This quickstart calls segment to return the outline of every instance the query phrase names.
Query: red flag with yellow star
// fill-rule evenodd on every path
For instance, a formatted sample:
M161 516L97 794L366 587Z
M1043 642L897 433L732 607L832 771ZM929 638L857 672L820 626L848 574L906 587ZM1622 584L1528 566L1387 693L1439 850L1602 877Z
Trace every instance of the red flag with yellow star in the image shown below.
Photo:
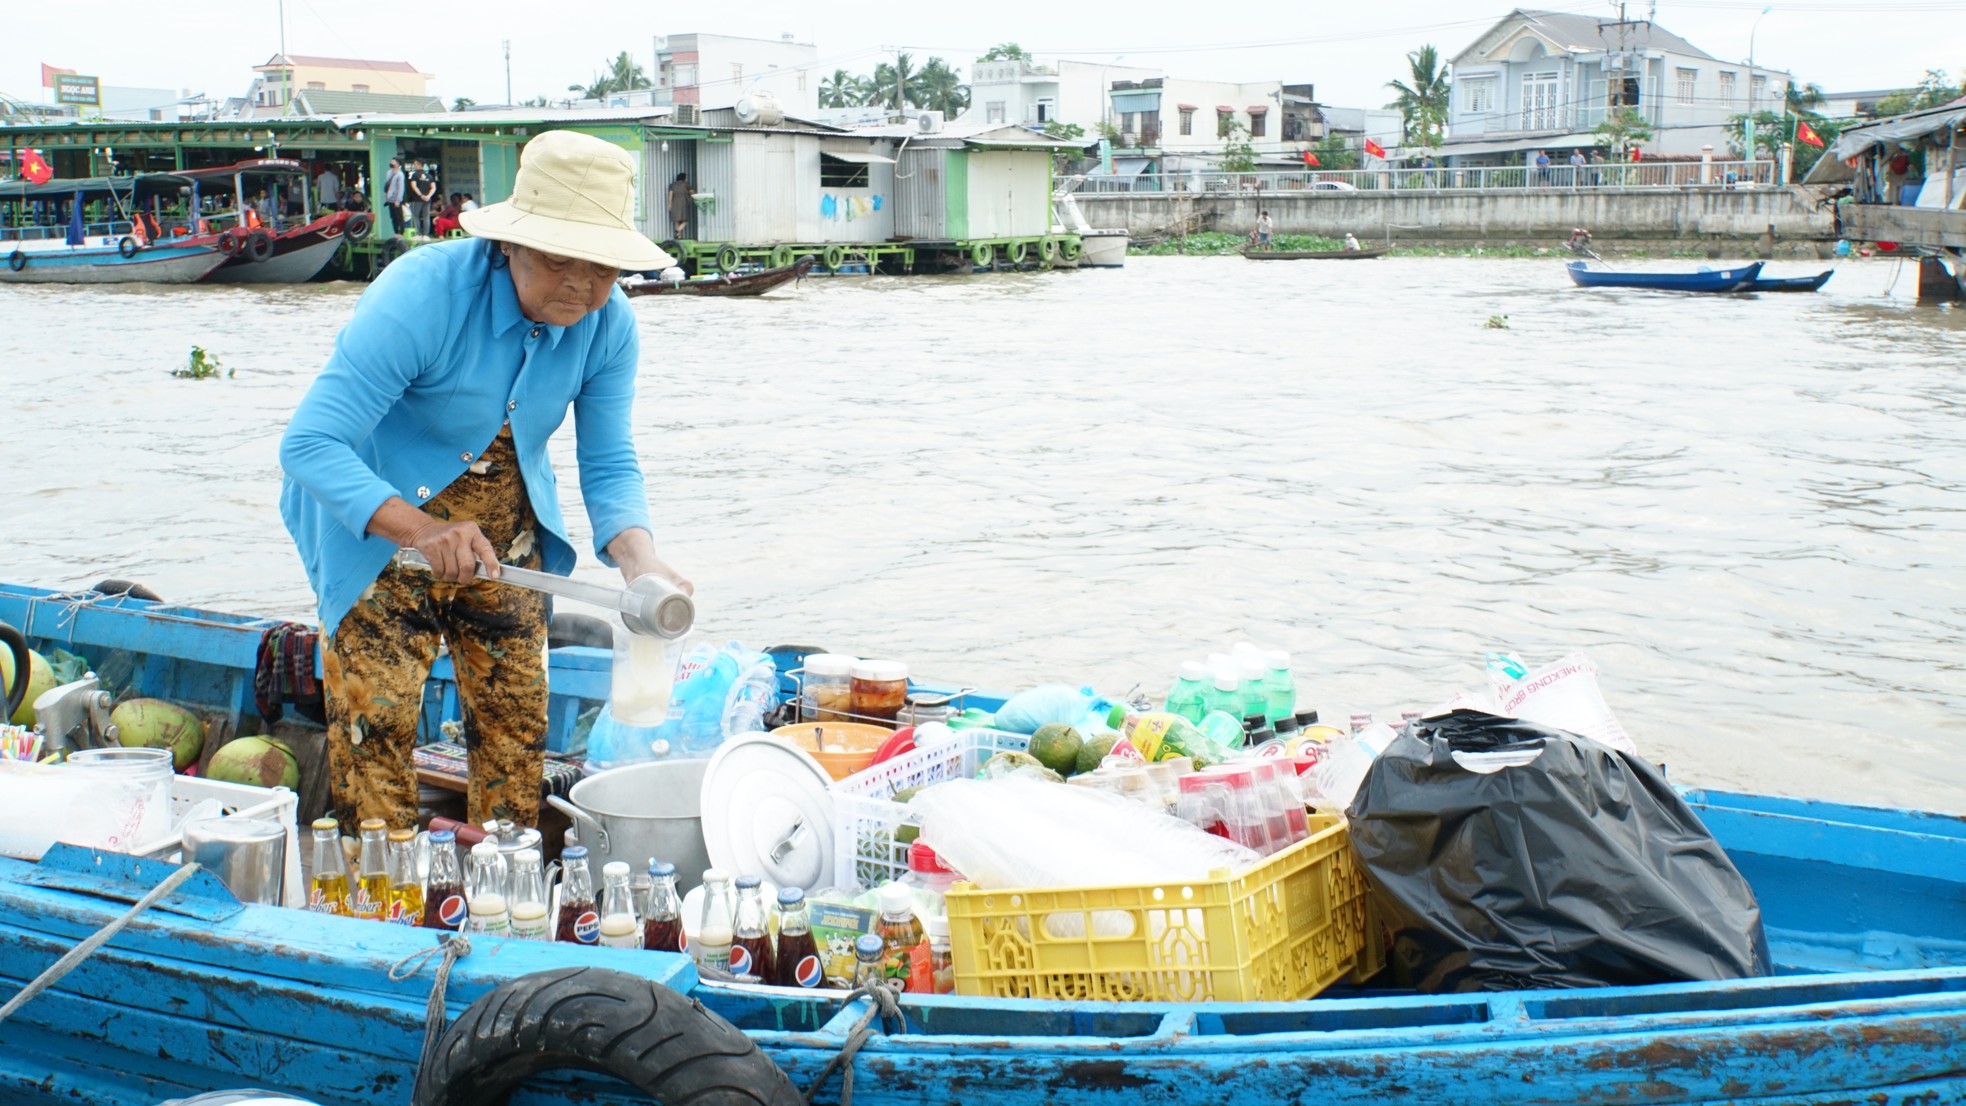
M53 176L53 169L49 164L37 151L27 150L22 153L20 161L20 173L26 179L36 184L46 184Z
M1820 148L1825 146L1825 142L1805 121L1798 119L1796 124L1795 141L1802 143L1806 143Z

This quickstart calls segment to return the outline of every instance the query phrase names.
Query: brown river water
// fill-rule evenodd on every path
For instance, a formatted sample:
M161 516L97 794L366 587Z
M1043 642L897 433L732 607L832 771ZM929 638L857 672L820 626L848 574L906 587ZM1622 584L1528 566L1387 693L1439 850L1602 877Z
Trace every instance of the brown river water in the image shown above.
M703 632L761 647L791 641L907 660L917 675L1006 690L1042 681L1090 682L1108 694L1164 690L1179 662L1245 639L1292 652L1301 695L1330 714L1429 706L1480 682L1483 652L1507 649L1536 664L1580 649L1597 662L1606 698L1640 747L1683 782L1966 812L1966 310L1912 304L1916 273L1891 261L1845 262L1822 294L1708 298L1571 288L1556 260L1419 259L1254 265L1237 258L1135 258L1121 271L940 278L819 279L762 300L639 299L645 371L635 417L663 552L696 583ZM0 288L1 579L57 588L128 576L183 604L311 619L312 598L276 512L278 435L363 287L339 284L280 288ZM193 343L211 350L235 377L174 380ZM573 498L570 427L557 445Z

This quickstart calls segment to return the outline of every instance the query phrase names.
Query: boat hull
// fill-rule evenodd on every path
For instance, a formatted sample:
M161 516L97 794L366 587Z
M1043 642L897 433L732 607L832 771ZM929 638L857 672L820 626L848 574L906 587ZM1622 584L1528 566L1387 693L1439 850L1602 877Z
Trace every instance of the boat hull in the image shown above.
M228 260L212 247L166 245L138 250L133 256L125 258L115 246L71 247L23 252L24 265L18 271L9 264L0 264L0 283L114 284L119 283L196 283Z
M1756 280L1762 267L1761 261L1735 268L1688 273L1650 272L1618 272L1590 269L1584 261L1568 262L1566 270L1574 283L1581 287L1609 287L1647 290L1716 293L1743 291Z
M669 282L653 279L622 286L625 294L631 297L658 295L681 295L735 297L759 296L805 277L815 265L814 258L806 257L788 266L747 274L700 277L677 282Z
M1822 288L1833 274L1833 270L1828 270L1814 276L1806 277L1770 278L1758 277L1742 290L1759 293L1769 292L1784 293L1814 292Z
M276 238L274 255L262 263L234 255L205 278L207 283L239 284L282 283L304 283L318 275L332 259L343 242L339 235L331 237L311 232L303 238Z
M1120 268L1124 266L1130 237L1123 231L1095 231L1081 233L1081 255L1077 265L1082 268Z
M1357 260L1378 258L1390 252L1390 247L1379 247L1353 250L1307 251L1272 251L1249 249L1243 251L1244 256L1252 260Z

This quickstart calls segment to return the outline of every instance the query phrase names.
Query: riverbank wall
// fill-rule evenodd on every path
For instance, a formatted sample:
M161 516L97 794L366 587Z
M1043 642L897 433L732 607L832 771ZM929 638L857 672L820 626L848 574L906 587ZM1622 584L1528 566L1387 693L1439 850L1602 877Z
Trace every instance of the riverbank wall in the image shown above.
M1075 201L1093 227L1123 227L1138 241L1202 232L1249 233L1261 211L1269 211L1277 232L1341 239L1349 232L1367 245L1485 247L1562 245L1576 228L1587 228L1602 246L1705 248L1738 256L1829 256L1834 225L1828 212L1815 210L1815 195L1799 187L1734 190L1702 187L1634 190L1542 188L1507 189L1181 193L1079 193Z

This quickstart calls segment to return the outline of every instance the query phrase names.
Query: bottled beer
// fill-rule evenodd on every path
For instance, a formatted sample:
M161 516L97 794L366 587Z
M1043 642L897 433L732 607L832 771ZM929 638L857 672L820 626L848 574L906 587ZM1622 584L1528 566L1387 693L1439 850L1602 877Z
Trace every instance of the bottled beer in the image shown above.
M526 848L514 854L511 877L509 903L510 932L514 938L543 941L550 940L548 911L541 855L537 849Z
M729 874L722 869L710 868L703 873L704 893L700 923L696 932L700 965L724 971L730 970L731 948L734 935L734 905Z
M810 915L802 889L795 887L780 889L777 897L780 914L779 930L774 960L774 972L768 981L778 986L812 988L824 983L824 974L810 926Z
M649 867L650 888L644 922L643 947L648 950L681 953L685 951L685 939L681 918L681 902L677 890L674 864L664 861L652 861Z
M597 943L599 936L600 916L588 860L589 853L585 846L573 845L562 851L561 899L555 936L558 941L589 945Z
M359 872L352 907L355 917L380 921L386 916L390 899L391 881L388 870L385 820L378 818L367 818L359 823L360 841Z
M423 927L455 931L464 923L467 913L464 882L455 848L455 833L449 830L441 830L430 833L431 858L428 879L423 898L424 906L421 923Z
M388 832L388 867L390 879L389 904L385 919L397 924L413 926L419 924L424 915L424 888L417 871L414 847L415 831L407 829L396 829Z
M734 975L753 976L766 983L774 978L774 951L769 933L760 877L746 874L736 879L737 897L733 928L733 938L729 955L730 970Z
M625 862L612 861L603 866L604 889L602 893L598 943L604 946L619 948L639 948L641 944L641 928L635 914L631 888L629 882L630 868Z
M494 842L487 840L472 846L467 882L468 915L464 933L506 937L511 929L498 849Z
M309 885L309 909L318 912L352 917L349 880L345 858L341 847L338 823L333 817L323 817L313 822L312 872Z

